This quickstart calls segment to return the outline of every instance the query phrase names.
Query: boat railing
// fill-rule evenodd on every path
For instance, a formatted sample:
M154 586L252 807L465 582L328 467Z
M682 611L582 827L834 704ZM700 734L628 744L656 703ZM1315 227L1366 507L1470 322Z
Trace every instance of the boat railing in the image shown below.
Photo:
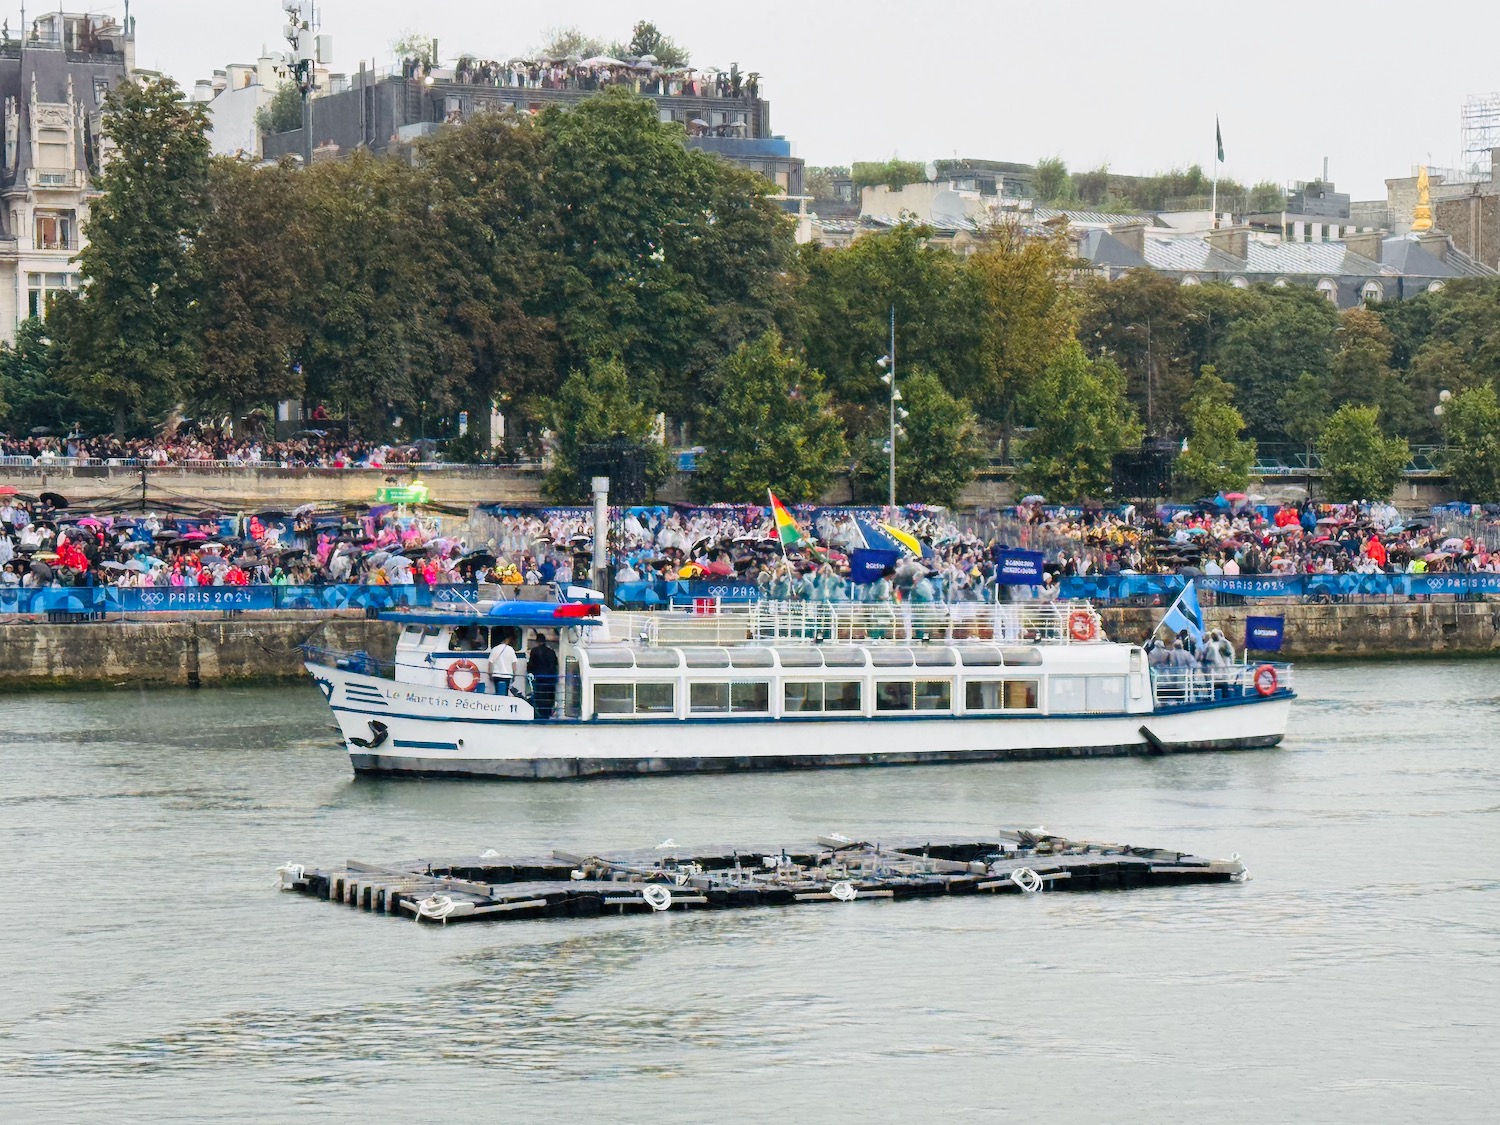
M673 613L669 612L613 613L610 628L615 639L649 644L729 645L757 641L892 643L975 641L1057 644L1104 638L1099 619L1087 602L1026 603L837 603L760 601L747 606L722 606L711 612Z
M304 658L308 662L336 668L357 674L377 677L394 678L396 665L393 661L383 659L363 650L345 650L307 644L301 646Z
M1293 690L1293 670L1291 664L1277 663L1233 664L1218 669L1161 667L1152 669L1151 676L1154 697L1157 708L1288 694Z

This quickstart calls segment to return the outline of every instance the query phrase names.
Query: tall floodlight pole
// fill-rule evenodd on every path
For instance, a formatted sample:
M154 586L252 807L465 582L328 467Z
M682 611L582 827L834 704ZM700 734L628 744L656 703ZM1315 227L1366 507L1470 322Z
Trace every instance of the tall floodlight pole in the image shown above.
M312 100L316 77L316 64L318 60L318 45L316 40L317 16L314 0L280 0L289 21L282 30L291 50L283 53L283 68L297 85L302 97L302 158L304 168L311 166L313 150L312 121Z
M899 436L904 436L904 431L897 421L909 417L908 411L898 405L902 399L896 380L895 304L890 306L889 352L877 360L877 365L885 370L881 380L889 385L889 437L887 445L888 461L888 503L891 508L895 509L897 496L896 485L896 444Z

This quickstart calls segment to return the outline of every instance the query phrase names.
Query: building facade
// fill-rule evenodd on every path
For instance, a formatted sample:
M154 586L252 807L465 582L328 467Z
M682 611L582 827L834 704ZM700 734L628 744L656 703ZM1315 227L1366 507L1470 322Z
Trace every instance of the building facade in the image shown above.
M38 19L20 37L7 35L0 45L0 126L4 137L3 164L0 173L0 338L11 343L22 320L43 314L52 295L78 288L77 254L82 247L93 179L108 151L101 129L104 98L134 67L134 30L109 17L51 12Z

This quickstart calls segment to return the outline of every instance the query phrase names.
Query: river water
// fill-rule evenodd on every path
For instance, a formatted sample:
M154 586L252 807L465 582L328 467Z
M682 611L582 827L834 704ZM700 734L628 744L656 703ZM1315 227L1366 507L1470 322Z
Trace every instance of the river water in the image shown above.
M0 939L0 1121L371 1120L839 1121L1273 1122L1495 1120L1500 1042L1500 668L1490 662L1305 667L1289 740L1281 750L1181 757L532 785L353 781L315 688L11 696L0 703L0 848L10 884ZM1249 884L1097 894L943 900L590 920L423 927L275 892L279 863L648 845L661 841L803 840L824 830L874 836L1040 824L1061 833L1246 858Z

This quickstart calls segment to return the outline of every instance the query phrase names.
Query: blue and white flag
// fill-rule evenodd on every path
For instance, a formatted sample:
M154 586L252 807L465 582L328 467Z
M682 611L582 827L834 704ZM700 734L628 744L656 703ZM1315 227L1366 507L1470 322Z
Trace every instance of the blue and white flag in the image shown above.
M1168 609L1161 622L1161 626L1167 628L1175 635L1185 629L1195 641L1201 642L1204 634L1202 612L1192 578Z

